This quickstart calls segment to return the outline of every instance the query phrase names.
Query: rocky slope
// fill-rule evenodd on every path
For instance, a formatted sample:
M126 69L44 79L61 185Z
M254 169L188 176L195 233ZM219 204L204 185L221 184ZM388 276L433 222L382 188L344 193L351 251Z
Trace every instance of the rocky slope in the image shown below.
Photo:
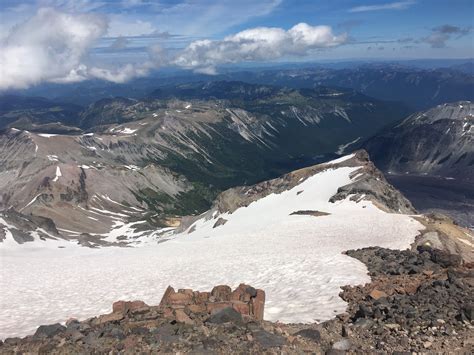
M396 174L406 174L439 176L471 181L474 175L474 104L468 100L454 103L440 105L431 109L411 115L398 125L374 137L364 144L365 149L369 152L374 162L383 170Z

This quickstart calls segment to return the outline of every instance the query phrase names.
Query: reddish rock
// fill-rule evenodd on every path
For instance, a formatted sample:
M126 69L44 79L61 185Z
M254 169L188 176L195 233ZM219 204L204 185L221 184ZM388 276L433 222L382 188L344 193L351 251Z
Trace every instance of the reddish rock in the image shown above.
M387 294L385 292L375 289L370 292L369 296L375 300L379 300L378 299L387 297Z
M209 303L206 305L207 311L208 313L212 314L221 310L225 308L232 307L232 304L229 302L215 302L213 303Z
M113 303L113 313L120 313L125 314L129 311L138 310L136 309L144 308L148 308L148 305L146 304L142 301L118 301Z
M214 287L211 292L211 294L218 302L223 301L230 301L232 291L230 287L226 285L221 285Z
M194 296L196 301L204 303L209 301L210 295L211 295L210 292L198 292L196 291Z
M194 324L193 320L181 309L176 309L174 313L176 321L182 323L188 324L190 325Z
M103 324L109 322L117 322L123 319L124 317L125 316L121 313L117 313L112 313L99 316L95 321L95 323L99 324Z
M256 296L256 290L252 287L245 284L240 284L232 293L231 299L233 300L237 300L245 302L249 302L251 298Z
M178 293L189 295L191 297L195 296L194 295L194 293L192 289L180 289L179 288Z
M211 292L203 292L193 291L189 289L181 289L176 292L170 285L167 289L160 303L159 309L163 312L164 317L170 319L174 319L179 322L191 324L193 315L200 315L200 317L208 315L212 315L226 308L232 308L240 314L259 320L263 319L265 296L264 291L256 289L246 284L241 284L233 291L229 286L221 285L214 287Z
M162 297L162 299L160 303L160 307L169 304L169 297L170 295L175 293L174 287L168 286L164 293Z
M195 313L203 313L207 311L206 305L204 304L193 304L188 306L187 307L187 308L190 312Z
M238 312L243 315L250 315L250 307L249 303L247 303L240 301L233 301L232 304L232 308L233 308Z
M173 293L168 296L168 300L167 303L171 305L176 305L183 306L187 305L191 303L193 298L192 293L191 295L186 293Z
M257 319L258 320L263 320L264 312L265 297L265 293L264 291L259 289L260 290L256 290L256 295L255 297L251 299L251 303L250 303L252 307L251 311L251 315Z

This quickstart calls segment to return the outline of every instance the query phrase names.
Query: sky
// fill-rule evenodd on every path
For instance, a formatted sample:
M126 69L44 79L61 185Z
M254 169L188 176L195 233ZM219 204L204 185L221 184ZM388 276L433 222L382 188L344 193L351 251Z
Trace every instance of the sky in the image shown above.
M462 58L474 58L474 1L470 0L281 0L96 0L0 0L0 90L25 88L44 82L69 83L93 78L117 82L125 82L136 77L146 76L152 71L164 68L178 68L212 75L218 73L220 66L248 63L265 63L301 61L371 59Z

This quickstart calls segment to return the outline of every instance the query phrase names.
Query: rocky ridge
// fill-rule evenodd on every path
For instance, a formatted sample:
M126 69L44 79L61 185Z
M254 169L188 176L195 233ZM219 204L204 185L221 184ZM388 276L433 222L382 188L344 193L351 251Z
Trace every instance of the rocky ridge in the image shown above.
M469 101L460 101L437 106L425 111L419 112L409 116L398 125L377 135L366 142L363 147L369 152L375 164L384 171L394 174L405 174L439 176L447 178L471 181L474 174L474 104Z
M183 218L177 233L185 230L198 219L209 219L221 214L234 212L238 208L246 206L271 194L277 194L291 189L300 184L306 179L328 169L336 169L342 167L360 167L351 174L352 183L339 188L337 192L329 201L333 203L348 198L355 201L368 200L374 203L378 208L391 213L416 214L416 211L411 204L403 195L387 182L383 175L370 160L368 154L363 150L359 150L341 161L337 160L293 171L278 178L266 181L250 186L244 186L229 189L219 194L210 210L202 215Z

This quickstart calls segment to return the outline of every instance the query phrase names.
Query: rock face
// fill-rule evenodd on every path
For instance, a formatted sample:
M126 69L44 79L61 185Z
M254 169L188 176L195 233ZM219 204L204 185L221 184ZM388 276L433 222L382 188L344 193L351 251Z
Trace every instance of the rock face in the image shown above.
M474 104L469 101L462 101L437 106L431 109L411 115L401 123L367 141L364 146L377 166L383 170L396 174L407 174L440 176L472 181L474 174Z

